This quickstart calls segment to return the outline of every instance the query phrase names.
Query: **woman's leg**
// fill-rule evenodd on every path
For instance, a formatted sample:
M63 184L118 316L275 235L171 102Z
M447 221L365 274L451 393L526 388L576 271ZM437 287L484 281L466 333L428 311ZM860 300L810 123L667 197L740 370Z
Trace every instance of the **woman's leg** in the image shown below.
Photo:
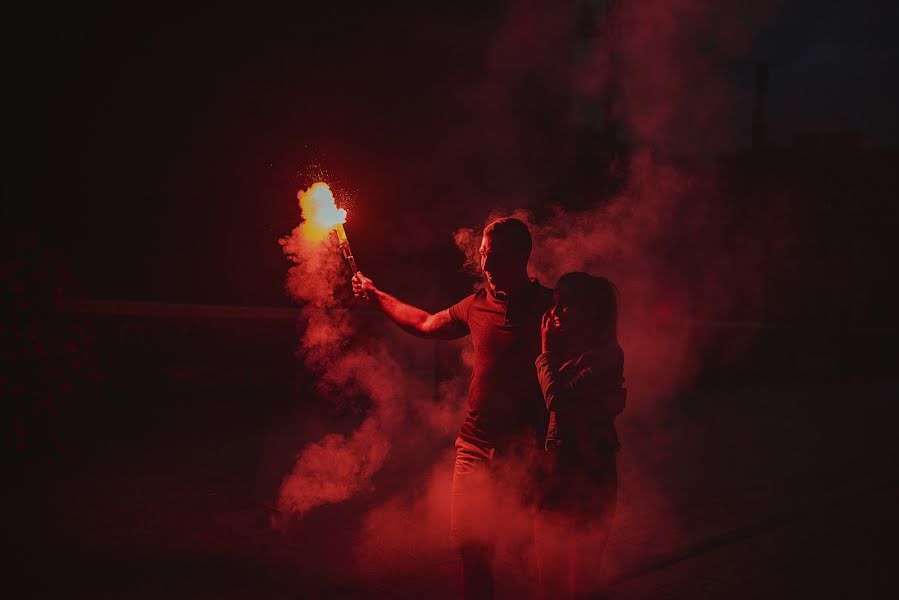
M538 510L535 516L534 529L534 544L537 572L538 592L537 597L543 600L568 598L568 566L570 558L570 541L571 527L565 506L565 497L570 483L566 477L565 460L558 450L554 449L544 453L540 467L541 474L538 495Z
M604 483L597 491L596 503L591 511L591 515L584 515L585 519L571 530L571 536L569 568L569 588L572 598L597 598L602 590L601 567L611 530L617 501L617 478L613 474L611 480Z

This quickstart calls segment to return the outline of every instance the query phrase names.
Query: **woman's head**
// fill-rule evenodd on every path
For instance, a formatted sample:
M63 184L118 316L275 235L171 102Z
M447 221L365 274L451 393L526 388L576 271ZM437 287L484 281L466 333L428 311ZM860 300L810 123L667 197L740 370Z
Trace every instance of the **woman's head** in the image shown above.
M559 331L565 338L579 345L593 346L609 342L617 342L618 296L617 288L606 277L595 277L583 272L570 272L560 277L555 292L555 304L552 310L553 320Z

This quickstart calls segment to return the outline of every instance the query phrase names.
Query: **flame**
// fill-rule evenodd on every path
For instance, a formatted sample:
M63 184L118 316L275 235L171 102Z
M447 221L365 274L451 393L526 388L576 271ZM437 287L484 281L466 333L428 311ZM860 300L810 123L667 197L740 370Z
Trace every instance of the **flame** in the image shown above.
M302 215L304 220L300 227L302 235L311 241L323 241L331 231L337 229L340 234L343 229L342 225L346 220L347 214L346 210L337 208L333 194L327 184L323 182L316 182L307 189L299 191L297 195Z

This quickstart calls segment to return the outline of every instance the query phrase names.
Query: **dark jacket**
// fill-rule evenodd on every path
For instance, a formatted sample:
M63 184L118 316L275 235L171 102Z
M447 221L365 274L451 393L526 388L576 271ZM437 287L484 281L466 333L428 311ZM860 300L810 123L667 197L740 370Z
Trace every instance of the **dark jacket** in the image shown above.
M613 421L624 408L626 395L623 373L623 353L620 347L614 343L572 356L559 356L552 352L542 353L535 362L539 380L550 419L546 442L546 449L563 449L584 456L604 451L616 451L620 445Z

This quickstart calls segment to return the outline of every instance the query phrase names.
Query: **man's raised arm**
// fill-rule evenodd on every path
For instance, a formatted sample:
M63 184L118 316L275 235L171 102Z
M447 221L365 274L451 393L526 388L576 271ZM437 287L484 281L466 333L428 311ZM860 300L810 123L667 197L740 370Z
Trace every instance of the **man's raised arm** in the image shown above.
M419 337L434 339L456 339L469 333L465 325L453 320L448 309L432 314L403 302L377 288L370 279L357 272L352 279L354 295L377 307L395 323L406 332Z

